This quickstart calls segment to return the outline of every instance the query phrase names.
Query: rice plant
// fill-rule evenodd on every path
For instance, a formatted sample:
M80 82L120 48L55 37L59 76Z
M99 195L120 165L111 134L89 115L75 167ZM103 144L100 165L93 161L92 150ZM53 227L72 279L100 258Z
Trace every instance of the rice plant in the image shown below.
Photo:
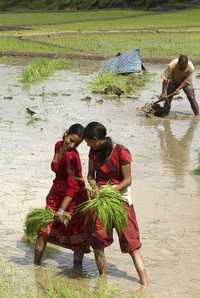
M49 209L40 208L36 208L27 214L25 222L25 235L28 240L33 240L37 237L38 233L42 228L46 227L49 223L53 221L54 217L54 212Z
M95 221L98 217L100 219L106 230L110 230L114 226L119 233L121 233L123 229L127 226L128 222L128 218L127 211L124 206L124 202L123 198L119 192L115 190L113 186L109 185L101 188L96 197L78 205L76 209L86 215L89 213L91 214L91 218Z
M69 63L68 63L64 60L59 60L61 59L55 60L51 60L44 58L40 58L42 59L38 59L28 66L27 67L22 74L22 81L25 83L30 83L44 79L49 78L47 77L51 75L57 70L63 69L69 67Z
M195 168L192 172L192 174L196 175L200 175L200 151L198 154L198 160L199 166L198 164L197 168Z
M123 75L118 75L110 73L104 73L99 75L98 75L96 79L95 80L91 82L91 88L94 93L101 93L105 94L107 93L106 88L110 89L111 94L115 94L115 92L116 88L120 88L121 92L125 94L135 93L139 90L143 88L147 82L149 82L152 75L153 74L143 73L139 74Z

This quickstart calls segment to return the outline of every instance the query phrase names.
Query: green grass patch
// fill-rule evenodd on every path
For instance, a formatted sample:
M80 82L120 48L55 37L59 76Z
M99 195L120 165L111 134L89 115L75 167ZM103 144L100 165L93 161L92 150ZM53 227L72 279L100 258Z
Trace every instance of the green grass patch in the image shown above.
M22 30L18 29L10 31L0 31L0 35L16 35L14 34L25 35L35 33L41 34L39 33L59 32L75 30L79 32L84 31L90 31L99 30L99 31L112 30L153 29L174 29L176 30L199 29L200 8L195 8L193 9L188 9L179 11L167 12L159 12L145 11L130 9L114 9L90 11L72 12L62 12L58 13L52 12L36 13L6 13L0 14L1 25L8 26L12 25L13 26L21 26L25 25L30 26L29 30Z
M91 288L88 284L87 280L82 279L78 278L73 280L68 278L61 273L59 274L47 268L39 268L29 269L21 266L17 266L12 263L7 262L0 258L0 297L5 298L67 298L120 298L124 297L124 293L122 293L121 289L119 290L110 286L103 280L97 280L95 287ZM144 296L142 295L131 293L126 292L126 298L140 298ZM146 298L153 298L151 295Z
M53 24L51 25L62 24L68 24L68 26L75 24L78 22L83 22L82 26L84 29L84 23L91 22L97 22L103 20L103 21L117 19L122 20L120 19L125 19L128 17L133 18L137 16L146 15L150 14L149 12L145 11L129 9L103 9L99 10L84 11L74 12L33 12L11 13L0 13L0 21L1 19L0 25L26 25L30 26L45 25Z
M84 19L84 12L73 13L73 21L70 12L67 17L65 22L61 22L56 24L50 21L48 25L41 26L37 28L41 31L48 32L52 31L53 32L63 31L67 30L88 31L100 30L101 31L106 30L110 30L145 29L154 29L163 28L176 29L199 28L200 9L190 9L178 11L168 12L150 12L127 9L123 10L104 10L105 16L103 15L101 11L88 12Z
M195 175L200 175L200 151L198 154L198 161L199 165L197 167L197 169L196 167L193 171L192 169L192 174Z
M200 50L200 34L198 33L174 32L141 32L139 33L129 33L107 34L71 34L34 37L30 38L34 41L44 42L49 44L51 48L58 46L67 52L85 52L102 54L107 55L114 55L118 52L123 52L131 50L135 48L140 48L142 52L142 56L145 58L172 58L177 56L181 53L186 53L191 58L199 58L198 54Z
M25 52L43 52L48 53L48 52L52 53L56 53L61 52L61 53L66 52L66 50L60 49L55 46L53 46L46 44L41 44L31 40L23 40L16 38L8 37L10 38L3 37L1 38L0 39L0 51L6 51Z
M130 50L134 48L141 48L143 59L160 58L166 58L171 59L178 56L181 53L186 54L192 59L199 59L200 45L200 26L199 22L200 16L200 9L196 8L170 12L160 12L144 11L129 9L117 9L90 11L73 12L27 13L12 13L0 14L2 25L27 25L31 26L29 30L0 31L0 50L5 51L30 52L63 53L89 53L109 55L114 55L118 52L122 52ZM125 31L134 29L141 30L148 30L150 31L128 32ZM63 32L76 30L76 33L66 34ZM48 33L64 33L52 36ZM91 34L81 34L82 31L87 31ZM30 38L28 40L23 40L22 36ZM112 34L111 30L120 30ZM96 30L100 31L99 34L92 32ZM162 30L170 30L167 32Z
M96 79L92 82L91 81L91 86L92 92L97 93L105 93L105 89L108 88L112 91L113 91L113 95L115 92L115 88L120 88L121 91L125 94L137 93L137 92L145 87L146 83L150 81L152 74L146 73L142 73L126 75L118 75L110 73L105 73L98 75Z
M22 74L22 79L23 83L30 83L46 79L51 75L57 70L59 70L64 69L69 67L69 63L67 61L59 59L51 60L44 58L40 58L42 59L38 59L28 66L27 66Z
M192 171L192 174L195 175L200 175L200 166L197 167L197 168Z

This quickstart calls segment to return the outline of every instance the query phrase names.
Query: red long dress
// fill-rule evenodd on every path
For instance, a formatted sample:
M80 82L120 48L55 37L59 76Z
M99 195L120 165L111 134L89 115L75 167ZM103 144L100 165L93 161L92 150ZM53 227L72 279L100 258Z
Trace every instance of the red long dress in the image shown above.
M89 157L93 162L95 170L95 179L98 185L105 185L109 183L116 185L120 183L123 179L122 171L121 170L121 166L131 163L132 159L131 154L127 148L122 145L116 144L112 152L110 157L106 159L103 163L100 163L98 153L91 149L89 155ZM124 254L140 248L141 245L138 226L136 216L133 205L124 201L124 207L126 208L128 216L128 224L127 226L118 237L121 250ZM96 222L93 226L91 233L91 246L96 249L102 249L110 245L113 241L113 230L106 232L100 220L98 218Z
M48 241L55 244L74 250L78 248L85 252L89 252L89 235L87 227L84 222L84 218L81 214L75 213L77 205L87 200L87 193L83 179L82 174L82 169L79 154L75 148L71 150L66 152L61 160L57 163L53 162L51 164L51 169L55 172L56 176L49 194L47 197L47 201L46 208L50 208L56 211L60 208L64 197L68 196L72 197L72 200L65 211L72 213L72 217L67 227L59 221L51 223L44 229L40 231L40 235L48 236ZM63 141L58 141L55 146L55 154L63 144Z

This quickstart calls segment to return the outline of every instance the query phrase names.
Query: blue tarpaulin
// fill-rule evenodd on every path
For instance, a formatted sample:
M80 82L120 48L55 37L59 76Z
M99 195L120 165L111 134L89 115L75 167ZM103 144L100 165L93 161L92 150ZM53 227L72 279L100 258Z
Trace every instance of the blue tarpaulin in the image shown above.
M116 56L105 61L101 67L99 71L99 73L111 72L114 73L118 74L129 73L135 73L140 72L145 69L144 68L142 59L140 53L140 49L138 48L131 51L124 53L120 54L120 53L116 55Z

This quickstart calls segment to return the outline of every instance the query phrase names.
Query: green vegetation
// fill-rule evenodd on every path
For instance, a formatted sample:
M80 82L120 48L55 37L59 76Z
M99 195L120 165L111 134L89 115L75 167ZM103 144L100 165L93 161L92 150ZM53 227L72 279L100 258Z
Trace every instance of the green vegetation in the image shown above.
M36 268L32 271L29 269L22 268L22 266L15 266L14 264L6 262L0 258L0 297L7 298L44 298L42 297L51 298L121 298L125 295L118 290L109 286L102 280L97 281L97 285L94 289L90 288L86 281L79 282L69 279L65 276L57 275L48 269L40 268ZM139 298L143 297L138 294L128 293L126 297L131 298Z
M76 0L31 0L27 1L23 0L1 0L0 9L18 9L22 8L35 9L68 9L66 8L81 9L99 8L118 7L137 6L141 7L150 8L159 5L163 5L163 1L155 0L86 0L84 1ZM172 0L165 0L165 5L169 3L170 5L172 2ZM189 3L192 1L186 1L182 0L182 4L183 2ZM173 1L177 3L181 2L180 0Z
M200 166L197 167L197 168L192 171L192 174L196 175L200 175Z
M82 23L82 29L84 29L84 23L90 22L92 27L92 24L101 21L118 20L122 20L128 18L133 18L150 14L149 12L145 11L125 9L121 10L121 9L112 9L108 10L83 11L71 12L37 12L31 13L33 12L13 13L0 13L0 25L8 26L12 26L16 25L17 26L21 25L34 26L64 24L68 25L68 29L72 25L78 23Z
M190 57L198 59L199 57L198 53L200 49L200 36L198 32L189 34L186 32L131 32L133 33L103 34L69 34L56 36L56 35L48 36L50 37L42 36L33 38L31 40L48 43L52 48L56 46L62 47L62 50L66 49L66 52L85 52L102 54L107 55L113 55L118 52L124 52L136 48L140 48L142 51L142 55L144 58L166 58L175 57L181 53L187 53Z
M12 13L0 14L1 26L11 26L25 25L29 27L24 30L18 27L11 31L6 30L0 31L0 49L5 52L9 51L31 53L60 54L80 55L81 53L100 54L106 56L111 56L116 54L116 52L124 52L138 47L140 48L144 59L158 59L163 58L172 59L181 53L185 53L192 59L199 59L198 54L200 50L200 39L199 35L200 29L199 21L200 15L200 9L196 8L173 12L154 12L125 9L102 10L96 11L37 13Z
M56 31L67 30L87 30L91 31L96 30L115 30L139 29L143 28L147 29L172 28L176 29L197 28L199 27L199 19L200 9L198 8L169 12L154 12L126 9L120 9L73 12L55 12L49 13L45 12L41 13L36 12L34 13L0 13L0 24L10 26L18 25L36 26L33 28L37 29L38 33L41 31L49 31L51 28L54 32L54 26L58 25ZM23 34L23 30L18 29L18 31ZM29 28L26 33L31 33Z
M196 175L200 175L200 152L198 155L198 160L199 166L198 164L197 168L195 168L192 172L192 174Z
M27 67L24 71L22 75L22 81L25 83L30 83L44 79L45 79L52 74L57 70L63 69L69 67L69 63L64 60L59 60L61 59L55 60L51 60L43 58L39 58L41 59L38 59L28 66Z
M182 11L159 13L124 9L123 11L118 9L113 11L113 14L107 14L104 17L101 11L90 12L92 19L88 18L82 19L84 12L78 13L72 13L73 17L77 17L75 21L67 21L60 25L56 25L54 22L54 26L45 26L39 29L46 31L50 30L54 31L75 30L79 31L110 30L120 30L143 29L164 29L168 28L170 29L174 29L199 28L199 19L200 9L190 9ZM81 19L79 20L80 15Z
M85 202L80 204L77 208L80 211L84 214L88 215L88 212L93 212L93 218L94 222L98 217L100 219L106 230L110 230L114 223L114 225L116 229L119 233L126 227L128 223L128 219L127 212L123 204L123 199L120 193L115 190L113 186L109 185L105 186L106 187L101 188L99 192L96 197Z
M54 217L54 213L49 209L40 208L36 208L27 214L25 222L25 235L28 240L33 240L37 237L38 233L41 229L46 227L49 223L53 221Z
M147 82L149 82L152 76L152 74L146 73L139 74L121 75L116 75L109 73L105 73L98 76L97 77L91 84L92 91L95 93L106 93L106 88L109 88L111 91L111 93L115 93L115 87L120 88L121 91L125 94L136 93L145 86Z
M30 40L23 40L16 38L9 38L4 37L0 38L0 50L3 51L7 51L24 52L28 53L29 52L50 53L65 52L63 49L59 49L55 46L48 45L46 44L43 45Z

